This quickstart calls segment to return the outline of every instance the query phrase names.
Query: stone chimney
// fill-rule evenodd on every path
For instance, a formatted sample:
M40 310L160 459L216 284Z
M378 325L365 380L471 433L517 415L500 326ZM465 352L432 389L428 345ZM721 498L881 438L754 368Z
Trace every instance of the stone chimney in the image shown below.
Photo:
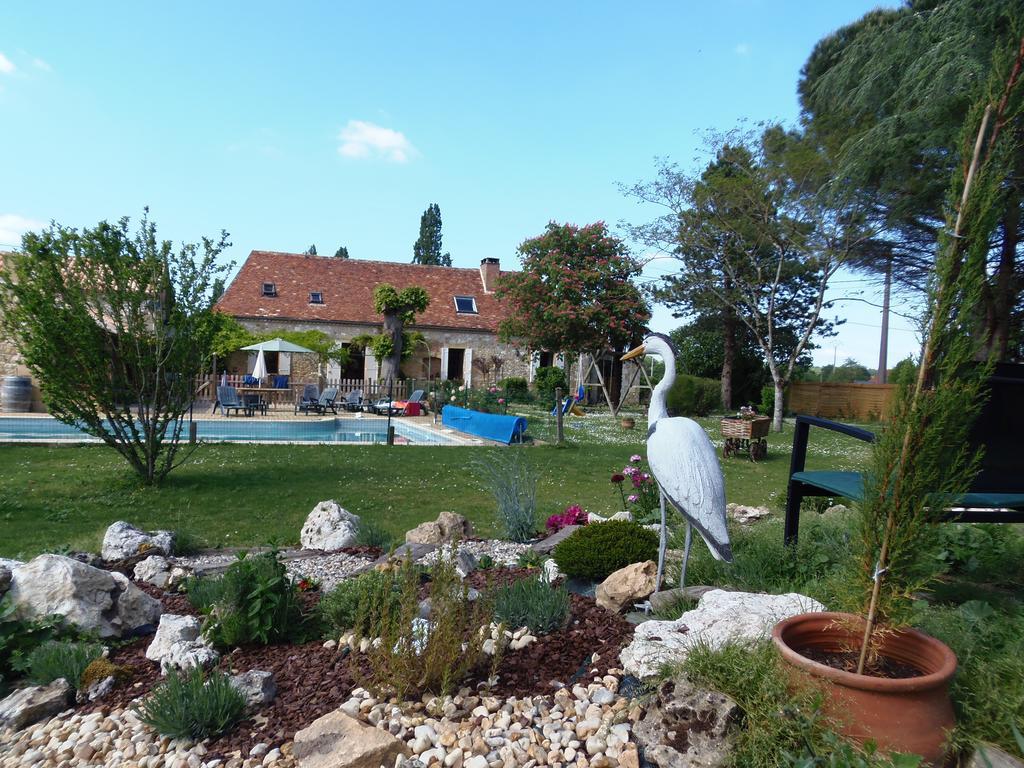
M495 288L497 280L501 273L500 264L500 260L496 258L485 258L481 260L480 271L484 293L492 293Z

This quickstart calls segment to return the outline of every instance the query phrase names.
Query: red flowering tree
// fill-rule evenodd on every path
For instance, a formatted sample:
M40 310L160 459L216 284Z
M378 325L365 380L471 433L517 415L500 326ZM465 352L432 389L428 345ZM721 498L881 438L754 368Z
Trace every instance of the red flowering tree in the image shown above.
M630 255L624 243L609 234L603 221L582 227L550 222L541 236L526 240L517 248L523 271L503 274L495 293L510 306L509 318L499 325L499 335L503 341L522 344L530 349L599 355L608 351L619 353L640 339L650 317L649 306L633 280L640 272L640 266Z

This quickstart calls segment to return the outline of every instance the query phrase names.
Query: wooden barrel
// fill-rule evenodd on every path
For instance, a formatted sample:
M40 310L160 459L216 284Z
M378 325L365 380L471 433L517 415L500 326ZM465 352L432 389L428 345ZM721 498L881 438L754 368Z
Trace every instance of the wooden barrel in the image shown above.
M32 381L30 377L24 376L5 376L0 387L0 411L7 412L27 412L31 411L32 395Z

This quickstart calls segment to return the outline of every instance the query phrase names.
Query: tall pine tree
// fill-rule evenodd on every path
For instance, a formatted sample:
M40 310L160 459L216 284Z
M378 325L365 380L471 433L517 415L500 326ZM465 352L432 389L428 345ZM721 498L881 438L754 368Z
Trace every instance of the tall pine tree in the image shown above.
M413 263L431 265L448 266L452 264L450 254L446 252L442 254L442 222L439 206L435 203L431 203L421 217L419 237L414 244L413 249L414 254Z

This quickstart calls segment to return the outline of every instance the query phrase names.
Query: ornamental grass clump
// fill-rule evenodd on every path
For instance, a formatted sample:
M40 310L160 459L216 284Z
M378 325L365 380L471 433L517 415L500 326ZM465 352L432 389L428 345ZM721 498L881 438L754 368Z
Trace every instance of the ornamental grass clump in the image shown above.
M98 644L60 641L47 641L31 652L27 659L28 676L31 681L40 685L46 685L62 677L76 690L81 687L84 672L91 663L103 656L103 646Z
M207 678L199 667L183 672L171 669L163 682L158 686L136 707L140 720L163 736L178 739L202 739L215 736L228 730L241 719L245 706L245 698L231 683L227 675L219 672L211 672Z
M361 654L353 654L353 671L365 687L382 697L394 696L401 700L408 695L428 692L446 695L471 673L484 667L489 659L482 649L485 637L481 629L490 625L492 612L490 600L482 596L470 602L469 587L459 577L455 567L456 544L451 552L437 559L431 567L428 591L429 613L427 618L421 618L421 572L407 557L401 564L395 577L400 597L396 602L382 587L374 591L356 614L355 626L371 628L364 636L372 641L366 651L366 665L360 664Z
M633 563L658 559L658 535L634 522L613 520L607 522L589 525L578 529L557 545L553 552L553 557L561 572L569 576L602 581L613 572Z
M491 454L475 463L476 472L484 488L493 495L497 503L497 511L507 539L514 542L523 543L531 540L535 535L537 527L536 514L536 499L538 475L521 451L509 450Z
M529 578L516 581L511 584L497 588L494 593L494 619L510 628L526 627L535 635L547 634L563 628L567 623L570 612L570 597L567 589L561 585L552 585L539 578Z

